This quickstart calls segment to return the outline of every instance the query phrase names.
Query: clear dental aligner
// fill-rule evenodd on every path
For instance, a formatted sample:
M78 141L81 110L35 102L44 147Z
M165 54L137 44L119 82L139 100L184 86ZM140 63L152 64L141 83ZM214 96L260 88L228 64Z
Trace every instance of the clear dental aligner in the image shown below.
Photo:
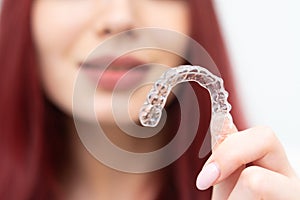
M153 127L157 126L161 117L162 111L165 105L167 98L173 87L180 83L185 82L192 81L196 82L200 85L208 90L211 98L212 108L212 116L210 126L211 134L216 138L213 138L217 141L223 136L219 134L223 127L226 118L228 119L230 124L232 124L232 118L230 114L231 106L227 100L228 96L228 92L224 88L223 84L223 80L219 77L213 74L206 69L199 66L183 65L175 68L171 68L164 73L154 84L154 85L148 94L147 98L140 110L139 117L140 121L143 126L149 127Z

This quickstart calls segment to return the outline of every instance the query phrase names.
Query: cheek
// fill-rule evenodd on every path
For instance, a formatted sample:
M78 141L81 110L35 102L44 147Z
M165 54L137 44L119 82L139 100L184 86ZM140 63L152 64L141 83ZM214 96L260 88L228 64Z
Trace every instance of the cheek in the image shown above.
M157 27L162 28L169 29L188 35L190 34L190 10L187 2L183 1L148 1L140 6L140 13L139 13L142 23L147 26Z
M73 4L68 1L63 1L63 2L55 0L54 1L42 0L36 0L33 5L32 24L32 30L34 41L36 45L38 51L42 57L49 56L62 56L68 54L84 30L87 24L89 17L84 10L87 6L83 7L78 3L83 1L75 1L78 2Z
M155 27L170 30L172 32L166 31L164 36L160 35L158 36L164 38L163 41L159 41L162 43L168 43L171 49L176 49L177 54L179 51L184 58L187 46L186 41L184 37L180 37L180 42L178 37L179 33L189 36L191 31L190 16L190 12L189 5L184 1L179 1L144 1L144 3L140 3L140 9L139 16L140 22L142 26L151 27ZM181 57L169 52L159 51L153 51L152 57L156 58L160 63L172 67L177 66L183 63L183 61ZM168 39L176 37L176 41ZM164 34L163 30L161 34ZM172 33L174 30L174 36Z
M49 98L59 107L67 112L71 112L72 98L72 90L77 68L76 68L74 60L76 59L73 52L75 48L79 48L78 43L81 37L82 38L89 19L89 15L83 13L89 13L87 12L77 12L80 10L88 8L83 6L80 7L78 2L87 2L85 1L74 1L75 3L69 3L72 1L48 0L36 0L33 5L32 16L32 31L34 44L37 50L40 67L40 72L44 90Z

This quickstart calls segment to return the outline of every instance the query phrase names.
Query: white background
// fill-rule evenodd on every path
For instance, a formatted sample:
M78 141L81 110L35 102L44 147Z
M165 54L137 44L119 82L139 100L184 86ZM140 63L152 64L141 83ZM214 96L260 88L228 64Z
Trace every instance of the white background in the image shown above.
M244 107L251 126L258 125L268 125L275 131L285 148L290 160L297 171L300 175L300 133L299 129L300 121L300 20L300 1L296 0L253 0L249 1L237 0L215 0L227 44L238 82L238 86L241 92Z
M241 93L244 107L251 126L258 125L267 125L273 128L282 142L292 164L299 174L300 174L300 134L299 128L300 122L300 61L299 57L300 49L300 2L297 0L253 0L249 1L239 0L215 0L225 37L231 58L236 71L236 75Z

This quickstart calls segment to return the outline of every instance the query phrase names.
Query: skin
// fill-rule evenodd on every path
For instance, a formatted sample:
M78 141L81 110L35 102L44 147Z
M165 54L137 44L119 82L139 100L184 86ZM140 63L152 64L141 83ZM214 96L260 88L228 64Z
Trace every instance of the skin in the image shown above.
M165 28L188 35L190 26L187 22L189 17L187 4L183 1L123 0L106 1L92 0L78 0L74 1L60 0L36 0L33 5L32 22L33 37L39 57L41 78L44 89L49 99L62 110L72 116L73 87L79 67L78 63L83 62L99 44L114 35L134 28L151 27ZM161 178L163 174L156 172L144 174L128 174L108 168L95 159L82 145L74 133L72 139L74 159L76 164L74 174L64 178L69 199L141 199L154 199L162 183ZM97 102L102 102L95 105L95 112L106 117L101 121L101 125L112 141L123 148L133 152L140 152L155 148L161 141L161 137L145 144L120 133L113 121L111 104L112 100L112 92L98 88L95 97ZM183 60L173 54L160 51L144 50L131 55L147 63L159 63L170 67L180 65ZM139 90L131 97L130 102L135 102L129 105L131 111L135 114L142 104L150 87L146 87ZM148 74L152 75L157 70L153 67ZM70 121L70 131L75 133L74 127ZM111 46L111 50L117 50L119 46ZM130 40L136 40L133 36ZM132 115L136 119L138 115Z
M82 63L99 44L114 35L135 28L154 27L170 29L185 34L189 35L189 25L187 22L189 17L187 5L184 1L154 1L146 0L140 1L134 0L96 1L98 0L76 1L58 1L38 0L34 2L33 11L33 32L40 59L42 80L47 94L53 102L67 113L72 114L72 101L73 89L79 67L79 63ZM153 63L155 62L169 66L177 66L182 62L180 58L174 54L157 51L144 50L130 55L146 63ZM95 112L99 115L105 116L104 122L108 123L113 121L111 104L112 100L112 91L106 91L99 88L96 94L96 102L102 102L95 105ZM146 93L149 89L149 87L143 90L139 90L132 101L139 102L131 106L131 111L137 111L144 101ZM124 38L124 41L119 41L115 46L111 46L112 52L119 48L118 44L124 42L129 38Z
M181 1L127 0L100 1L96 0L78 0L74 1L60 0L36 0L33 5L32 24L33 35L40 63L40 70L44 89L50 100L54 102L59 108L71 115L72 109L73 86L79 68L78 63L82 62L97 45L115 34L135 28L150 27L157 27L169 29L188 35L190 28L187 2ZM215 185L213 199L297 199L300 195L300 183L288 161L280 143L271 129L264 127L257 127L239 132L234 128L223 130L227 133L238 132L233 134L216 147L206 164L215 163L218 167L218 177L208 186ZM68 199L154 199L160 187L159 180L162 175L156 172L145 174L127 174L113 170L101 164L90 155L77 139L73 137L74 143L74 152L78 166L78 179L74 178L67 183ZM107 116L102 123L110 133L117 133L111 112L112 91L103 90L99 88L96 93L96 98L101 99L101 105L95 105L95 112ZM173 54L157 51L142 51L142 52L131 55L146 62L158 62L171 67L181 64L182 60ZM142 102L148 89L146 86L131 97L131 102ZM131 112L136 113L141 103L129 104ZM123 139L117 138L132 151L132 143L128 142L128 138ZM133 118L137 117L133 114Z
M217 165L219 169L219 175L210 186L214 186L213 195L213 199L219 200L222 199L231 199L229 200L241 199L298 199L300 194L299 192L300 186L299 179L289 163L283 147L273 130L269 127L263 126L254 127L243 131L238 131L234 125L233 127L224 129L224 133L230 133L230 136L225 139L225 140L215 147L211 156L207 161L204 167L212 162Z

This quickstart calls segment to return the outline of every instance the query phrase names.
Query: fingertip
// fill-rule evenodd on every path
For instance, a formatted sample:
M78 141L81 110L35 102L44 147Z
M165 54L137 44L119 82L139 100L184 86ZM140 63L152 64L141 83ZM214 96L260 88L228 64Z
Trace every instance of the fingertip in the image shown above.
M220 171L219 168L216 163L210 163L203 167L203 168L199 174L198 175L196 181L196 187L200 190L205 190L212 186L215 181L217 180L220 175Z

